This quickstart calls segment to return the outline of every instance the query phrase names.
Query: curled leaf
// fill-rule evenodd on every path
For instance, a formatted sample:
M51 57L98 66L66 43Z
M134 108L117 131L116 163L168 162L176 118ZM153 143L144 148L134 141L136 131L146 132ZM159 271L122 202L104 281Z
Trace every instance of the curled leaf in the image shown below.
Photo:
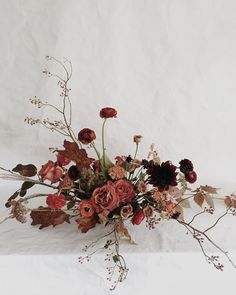
M12 171L16 172L23 176L30 177L32 177L36 175L37 173L37 168L32 164L25 165L19 164L17 166L12 169Z

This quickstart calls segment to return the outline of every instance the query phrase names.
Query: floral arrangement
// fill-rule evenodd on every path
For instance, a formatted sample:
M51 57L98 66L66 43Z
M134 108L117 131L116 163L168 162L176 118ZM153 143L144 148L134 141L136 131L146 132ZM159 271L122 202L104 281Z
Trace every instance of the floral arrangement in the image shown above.
M24 120L30 125L41 124L53 132L61 134L65 137L63 149L51 148L54 159L49 161L38 170L33 164L19 164L11 170L0 167L3 172L0 178L23 181L22 185L7 201L5 205L10 209L9 214L2 222L10 218L15 218L18 222L25 223L29 214L33 226L39 225L39 229L64 223L76 222L81 232L85 233L100 224L104 225L104 233L101 237L84 248L85 255L78 258L80 262L89 261L93 254L102 249L107 251L105 260L108 264L108 280L112 281L111 290L126 278L128 270L125 260L119 249L121 238L127 239L130 243L134 243L127 227L128 220L131 226L136 226L145 221L148 229L153 229L163 220L175 222L184 227L189 234L195 239L207 261L217 269L222 271L224 267L217 256L208 254L204 246L206 241L210 243L236 267L228 254L209 237L208 233L225 215L236 215L236 199L234 194L219 199L225 201L225 212L209 227L203 230L196 227L194 222L204 214L213 214L217 189L211 186L203 185L192 189L190 185L196 182L197 176L191 161L187 159L181 160L176 167L171 161L161 161L160 157L152 144L147 158L138 158L138 149L142 139L142 135L135 135L133 139L135 148L134 155L118 155L112 162L108 157L105 145L105 127L109 120L117 118L117 110L108 106L99 111L102 122L102 147L100 151L95 144L96 136L95 132L87 127L77 133L72 128L72 109L69 84L72 74L72 64L69 60L60 61L52 57L47 57L48 61L55 61L65 73L64 77L46 70L42 71L45 75L56 78L61 91L60 96L60 107L43 101L36 97L29 99L31 103L39 108L50 108L62 117L54 122L49 119L35 119L28 117ZM195 203L202 209L187 222L184 217L184 209L191 207L191 201ZM48 187L52 189L51 194L39 193L29 195L28 191L35 185ZM37 208L29 208L29 201L35 198L42 198L42 205ZM92 149L96 152L97 159L90 157L88 153ZM94 248L98 243L102 243L102 247Z

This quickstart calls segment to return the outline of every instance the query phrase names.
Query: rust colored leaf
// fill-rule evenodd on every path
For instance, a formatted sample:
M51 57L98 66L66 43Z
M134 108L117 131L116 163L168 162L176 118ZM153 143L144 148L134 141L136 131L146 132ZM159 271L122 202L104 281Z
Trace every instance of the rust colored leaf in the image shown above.
M66 149L57 151L63 156L75 162L76 162L77 167L80 169L85 168L89 168L89 167L93 161L93 159L89 158L86 151L84 149L80 149L78 145L76 143L67 141L65 139L63 147Z
M40 225L39 229L50 226L51 224L54 228L54 226L61 224L65 222L70 223L69 219L69 215L64 212L65 211L59 210L53 210L47 207L43 207L41 205L38 209L34 210L32 210L30 215L32 219L32 221L31 225Z
M61 182L60 182L59 186L59 190L65 190L63 191L70 190L72 188L73 182L69 176L68 175L67 173Z
M216 188L206 185L204 186L200 186L200 189L208 193L213 194L217 194L219 189L220 188Z
M131 235L129 234L128 230L124 225L123 221L121 219L116 225L115 229L119 236L121 237L125 237L131 244L135 244L135 243L132 239Z
M206 202L210 207L214 208L214 203L212 198L209 194L205 194L204 197Z
M236 208L236 199L232 198L228 196L226 196L224 202L227 207L229 207Z
M81 217L76 220L76 221L78 224L78 226L82 233L86 233L89 230L95 227L98 222L99 219L97 214L95 214L88 218L84 217Z
M199 192L200 193L197 193L195 194L193 200L194 198L195 203L201 207L202 207L203 204L205 199L204 196L204 194L203 194Z

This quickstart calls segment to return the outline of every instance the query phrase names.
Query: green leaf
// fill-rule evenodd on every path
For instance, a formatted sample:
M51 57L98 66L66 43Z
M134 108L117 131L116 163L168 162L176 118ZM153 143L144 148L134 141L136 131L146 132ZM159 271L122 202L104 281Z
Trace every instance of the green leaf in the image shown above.
M112 257L114 262L117 263L119 260L118 256L116 255L115 255Z
M12 171L16 172L23 176L30 177L32 177L36 175L37 173L37 168L32 164L25 165L19 164L14 168L13 167Z

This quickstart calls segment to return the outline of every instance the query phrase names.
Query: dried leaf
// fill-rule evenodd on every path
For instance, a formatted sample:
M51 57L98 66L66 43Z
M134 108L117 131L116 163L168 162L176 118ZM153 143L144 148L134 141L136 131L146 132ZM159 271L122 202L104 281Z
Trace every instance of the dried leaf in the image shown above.
M230 196L226 196L224 202L227 207L229 207L236 208L236 199L234 198L228 197Z
M41 205L38 209L34 210L32 210L30 215L32 219L32 221L31 225L40 225L39 229L52 225L53 227L59 224L61 224L65 222L70 223L69 216L68 214L61 210L53 210L47 207L42 207Z
M67 173L61 182L60 182L59 186L59 190L63 190L66 191L71 189L73 184L73 182L69 176L68 175Z
M216 188L206 185L204 186L200 186L200 189L208 193L213 194L217 194L219 189L220 188Z
M25 165L19 164L14 168L13 167L12 171L16 172L23 176L30 177L32 177L36 175L37 173L37 168L32 164Z
M183 199L181 198L176 201L180 202L180 206L184 208L190 208L191 207L190 203L188 199Z
M80 169L89 167L93 161L93 159L89 158L86 151L84 149L80 149L78 145L76 143L67 141L65 139L63 147L66 149L57 151L63 156L75 162L76 162L77 167Z
M210 207L214 208L214 203L212 198L209 194L205 194L204 197L206 202Z
M26 181L22 184L21 190L27 190L35 185L35 183L34 182Z
M97 214L95 214L88 218L84 217L81 217L76 220L76 222L77 222L79 226L78 226L82 233L85 233L89 230L95 227L98 222L99 219Z
M193 200L194 198L195 203L201 207L202 207L203 204L205 199L204 194L203 194L199 192L200 193L197 193L195 194Z
M175 206L174 211L177 213L179 213L179 215L177 219L182 220L180 221L184 221L184 212L183 207L179 206L181 205L179 204Z
M5 204L5 207L9 208L10 206L11 208L11 200L12 200L16 199L19 194L19 191L17 191L12 195L11 195Z
M132 239L131 235L129 234L128 230L124 225L123 221L121 220L116 224L116 228L115 229L118 234L120 237L124 237L128 239L128 241L132 244L136 244Z

